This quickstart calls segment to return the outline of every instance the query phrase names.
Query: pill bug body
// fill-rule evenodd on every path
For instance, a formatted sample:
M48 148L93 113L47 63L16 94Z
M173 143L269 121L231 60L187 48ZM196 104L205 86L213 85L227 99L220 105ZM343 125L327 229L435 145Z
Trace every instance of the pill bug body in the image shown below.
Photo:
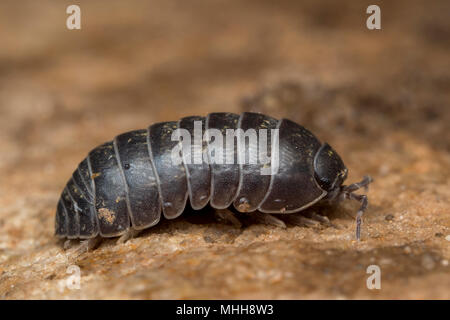
M74 172L63 191L57 206L55 225L55 233L59 238L78 239L88 239L96 237L114 237L122 235L130 229L141 230L157 224L163 215L166 219L173 219L182 214L188 199L192 208L198 211L209 203L213 208L222 209L233 205L239 212L251 212L257 210L266 213L288 214L300 211L322 200L331 200L340 196L358 200L362 204L357 216L358 222L357 238L359 239L360 218L367 205L367 196L352 194L355 190L370 183L370 178L348 186L341 185L347 176L347 170L338 154L327 143L322 143L307 129L287 119L278 120L262 114L245 112L240 115L229 113L212 113L205 117L194 116L183 118L176 122L165 122L153 124L147 129L124 133L92 150ZM245 161L264 149L261 144L250 139L241 145L236 138L231 145L224 145L221 153L213 152L211 145L212 139L205 132L226 136L230 129L240 129L244 132L263 130L270 133L264 155L270 160L266 163ZM181 140L172 139L177 128L186 130L191 136L195 136L195 130L200 130L201 143L179 148L182 161L173 163L173 150L182 145ZM261 174L264 169L268 169L271 174ZM196 155L198 159L192 159L192 155Z

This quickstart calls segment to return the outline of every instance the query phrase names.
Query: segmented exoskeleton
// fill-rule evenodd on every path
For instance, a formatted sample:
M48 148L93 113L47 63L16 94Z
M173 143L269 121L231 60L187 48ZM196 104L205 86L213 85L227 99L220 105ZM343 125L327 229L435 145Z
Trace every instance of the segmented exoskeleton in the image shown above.
M141 230L153 226L159 222L162 214L166 219L173 219L179 216L185 208L188 198L192 209L199 210L209 203L213 208L222 209L233 205L239 212L251 212L257 210L266 213L288 214L300 211L320 201L328 201L339 197L355 199L362 203L358 212L356 238L360 238L361 215L367 206L367 197L352 192L370 183L371 179L367 176L363 181L347 186L342 185L347 176L347 170L338 154L326 143L322 143L307 129L287 119L277 120L266 115L246 112L239 115L231 113L212 113L205 117L195 116L183 118L175 122L165 122L153 124L147 129L124 133L92 150L75 171L63 191L57 207L55 232L58 237L72 239L89 239L97 236L112 237L122 235L130 229ZM226 136L228 129L257 130L264 129L271 133L265 152L269 161L253 163L242 161L261 151L261 145L250 139L241 144L235 138L231 145L223 144L223 155L213 153L212 140L204 133L214 129ZM184 129L193 136L197 125L201 124L201 136L200 149L196 149L198 156L205 161L190 161L195 145L186 149L181 141L173 138L176 129ZM173 161L174 153L178 146L182 160L177 163ZM217 161L220 156L224 160L232 158L234 163ZM270 174L262 174L263 169L269 169Z

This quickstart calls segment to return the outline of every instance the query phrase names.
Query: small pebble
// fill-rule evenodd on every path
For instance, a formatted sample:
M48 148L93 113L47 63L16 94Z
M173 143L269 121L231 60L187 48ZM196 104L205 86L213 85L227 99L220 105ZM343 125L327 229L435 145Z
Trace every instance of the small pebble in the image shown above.
M447 235L445 238L445 240L450 241L450 235Z
M441 261L441 264L444 266L448 266L449 265L449 261L445 259Z
M385 216L385 220L388 221L392 221L394 219L394 215L390 214L389 214Z

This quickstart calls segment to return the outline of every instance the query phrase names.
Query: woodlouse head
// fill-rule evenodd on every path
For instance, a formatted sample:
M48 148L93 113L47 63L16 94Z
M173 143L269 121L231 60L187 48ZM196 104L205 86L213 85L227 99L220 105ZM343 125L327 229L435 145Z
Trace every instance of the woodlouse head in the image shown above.
M321 188L328 192L331 192L339 189L347 177L348 171L339 155L326 143L324 143L317 152L314 159L314 166L315 178Z

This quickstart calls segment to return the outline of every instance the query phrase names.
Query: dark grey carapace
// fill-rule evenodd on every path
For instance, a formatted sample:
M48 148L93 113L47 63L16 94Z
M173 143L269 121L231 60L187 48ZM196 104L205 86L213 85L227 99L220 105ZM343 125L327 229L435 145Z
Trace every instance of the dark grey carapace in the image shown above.
M58 237L72 239L90 239L96 237L117 237L131 230L141 230L159 223L162 213L166 219L174 219L182 213L189 199L192 209L199 210L209 203L213 208L222 209L233 205L239 212L251 212L257 210L265 213L286 214L300 211L320 201L328 201L339 198L348 198L360 201L361 206L357 214L357 225L356 238L360 239L361 216L367 205L367 196L352 193L357 189L367 186L371 180L368 176L360 182L346 186L342 185L347 176L347 170L338 154L326 143L322 143L307 129L287 119L277 120L263 114L251 113L234 114L230 113L211 113L206 117L192 116L173 122L156 123L145 129L124 133L92 150L75 171L63 191L57 207L55 232ZM229 129L265 129L278 131L278 170L275 174L261 175L262 164L222 164L203 162L199 164L190 164L185 161L175 165L171 157L173 148L182 142L172 140L172 132L178 128L185 128L193 135L195 121L200 122L202 133L207 129L217 129L224 134ZM245 145L245 150L238 149L236 140L231 152L248 155L258 149L258 145L253 145L249 140ZM209 157L210 141L203 140L202 152ZM269 160L274 150L275 144L268 139L267 153ZM224 157L228 151L224 145Z

